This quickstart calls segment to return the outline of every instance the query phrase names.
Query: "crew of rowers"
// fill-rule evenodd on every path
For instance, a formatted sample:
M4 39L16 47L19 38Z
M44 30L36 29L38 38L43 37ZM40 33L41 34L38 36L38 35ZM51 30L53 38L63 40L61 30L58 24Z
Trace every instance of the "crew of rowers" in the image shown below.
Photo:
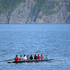
M41 57L38 53L38 57L35 53L34 57L34 59L32 54L29 58L29 55L27 55L27 58L25 54L23 58L21 54L19 58L18 59L18 55L16 55L15 60L16 62L26 60L34 60L32 59L36 60L45 59L49 59L49 58L46 54L46 57L44 58L43 54L41 54Z

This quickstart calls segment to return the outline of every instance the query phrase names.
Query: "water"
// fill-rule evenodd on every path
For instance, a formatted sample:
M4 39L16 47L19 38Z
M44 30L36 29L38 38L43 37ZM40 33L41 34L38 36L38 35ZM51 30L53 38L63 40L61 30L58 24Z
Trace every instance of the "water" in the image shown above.
M34 70L70 70L70 24L0 24L0 61L4 61L2 62L0 62L0 70L20 70L18 69L25 70L29 70L27 69ZM50 62L43 62L33 63L35 62L31 63L24 63L20 64L10 63L10 64L6 61L4 60L13 59L17 53L18 56L22 55L27 54L25 55L38 54L43 54L45 58L46 54L48 55L50 59L55 59L54 61Z

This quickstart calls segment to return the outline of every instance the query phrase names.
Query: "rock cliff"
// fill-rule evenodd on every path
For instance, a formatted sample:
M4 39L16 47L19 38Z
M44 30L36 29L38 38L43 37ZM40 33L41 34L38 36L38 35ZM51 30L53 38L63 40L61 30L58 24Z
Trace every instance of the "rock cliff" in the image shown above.
M31 24L43 23L44 24L51 23L55 24L53 23L57 24L66 23L70 23L70 0L26 0L26 1L19 4L17 4L17 6L14 10L10 9L8 9L6 13L0 13L0 23L3 24L17 24L15 23L20 24L26 24L24 23L28 24L33 23Z

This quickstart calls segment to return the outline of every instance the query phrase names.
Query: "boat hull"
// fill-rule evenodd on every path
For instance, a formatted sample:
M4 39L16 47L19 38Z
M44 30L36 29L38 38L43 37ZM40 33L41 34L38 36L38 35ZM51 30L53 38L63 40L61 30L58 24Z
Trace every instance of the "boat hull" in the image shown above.
M10 63L20 63L29 62L27 63L32 62L38 62L49 61L53 59L44 59L42 60L26 60L15 62L16 61L12 62L7 62Z

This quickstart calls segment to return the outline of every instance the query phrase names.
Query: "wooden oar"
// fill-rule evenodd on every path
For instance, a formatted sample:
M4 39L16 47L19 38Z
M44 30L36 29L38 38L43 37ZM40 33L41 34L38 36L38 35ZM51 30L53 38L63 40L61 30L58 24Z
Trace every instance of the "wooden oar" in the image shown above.
M15 59L10 59L8 60L0 61L1 62L10 61Z
M62 60L52 59L54 61L61 61L62 63Z

